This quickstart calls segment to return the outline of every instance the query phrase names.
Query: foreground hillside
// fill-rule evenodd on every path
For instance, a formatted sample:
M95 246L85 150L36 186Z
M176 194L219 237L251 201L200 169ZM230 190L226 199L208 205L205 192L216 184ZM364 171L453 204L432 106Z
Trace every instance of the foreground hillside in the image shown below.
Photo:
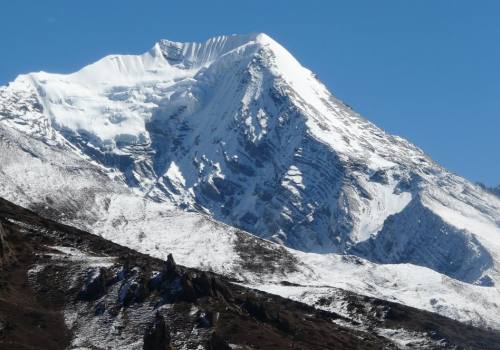
M492 349L500 342L500 334L475 328L440 316L401 305L345 292L344 298L355 319L324 311L273 295L241 287L218 275L177 266L170 255L167 262L152 258L77 229L54 222L4 200L0 200L0 349L104 349L108 348L135 349L351 349L443 348Z

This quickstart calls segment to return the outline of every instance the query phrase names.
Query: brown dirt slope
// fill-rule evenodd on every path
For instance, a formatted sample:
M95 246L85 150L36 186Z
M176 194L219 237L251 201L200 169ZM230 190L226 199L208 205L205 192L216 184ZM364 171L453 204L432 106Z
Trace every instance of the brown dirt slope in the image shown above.
M402 328L410 332L425 333L429 338L427 345L414 345L415 348L486 349L499 349L500 334L472 327L437 315L401 305L350 293L350 306L372 324L361 327L355 321L296 302L236 285L221 276L177 266L171 256L166 262L136 252L80 230L54 222L0 199L0 349L49 349L53 350L77 347L93 349L117 348L138 349L242 349L397 349L397 345L373 331L374 327L397 329ZM386 317L370 319L369 314L382 308Z

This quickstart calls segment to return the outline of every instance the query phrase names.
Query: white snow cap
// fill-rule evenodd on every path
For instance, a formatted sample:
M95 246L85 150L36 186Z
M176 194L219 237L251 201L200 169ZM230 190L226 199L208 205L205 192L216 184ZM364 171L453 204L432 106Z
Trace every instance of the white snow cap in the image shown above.
M20 75L12 85L27 86L38 92L40 101L53 126L77 132L83 131L95 135L102 145L112 145L116 142L125 140L129 143L147 142L148 137L145 131L145 123L150 119L152 108L158 105L160 99L171 99L174 90L188 90L196 88L200 70L206 68L229 53L233 53L230 60L232 65L235 61L243 61L264 46L283 52L287 51L265 34L220 36L212 38L203 43L185 43L163 40L156 43L151 50L141 55L110 55L71 74L53 74L42 72ZM219 79L223 71L204 75L203 79Z

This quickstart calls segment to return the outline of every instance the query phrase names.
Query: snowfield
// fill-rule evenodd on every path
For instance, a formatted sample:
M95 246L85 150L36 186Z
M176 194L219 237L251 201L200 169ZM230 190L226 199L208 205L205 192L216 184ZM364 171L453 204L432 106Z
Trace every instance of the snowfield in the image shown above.
M67 76L42 72L21 75L8 86L0 87L0 196L49 217L71 224L161 259L172 253L180 264L222 273L250 286L340 312L340 303L316 303L340 288L432 311L459 320L500 329L500 198L441 167L408 141L385 133L342 103L283 47L265 34L215 37L204 43L179 43L163 40L143 55L112 55Z

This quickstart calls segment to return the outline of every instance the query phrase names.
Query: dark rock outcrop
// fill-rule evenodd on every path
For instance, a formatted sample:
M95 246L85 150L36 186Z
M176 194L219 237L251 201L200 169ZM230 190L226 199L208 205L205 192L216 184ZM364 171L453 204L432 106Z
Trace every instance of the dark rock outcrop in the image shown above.
M165 273L166 277L170 277L169 278L178 276L180 275L180 271L176 263L175 262L172 254L170 254L167 256L167 260L165 264L165 268L163 272Z
M219 313L218 312L206 311L202 311L200 310L197 315L198 315L196 322L197 322L197 326L200 328L211 328L215 326L217 321L219 317Z
M90 269L87 273L86 281L79 293L78 298L82 300L96 300L105 294L107 286L106 279L108 272L105 268L102 267Z
M207 349L210 350L230 350L232 349L226 341L220 336L215 332L213 333L212 333L211 337L208 343Z
M171 348L170 341L171 343L170 329L166 323L164 317L158 312L157 312L152 323L148 327L144 336L144 341L143 350L170 350Z
M145 276L141 271L133 270L133 272L123 283L120 288L119 295L118 294L119 302L122 306L127 307L134 303L139 303L143 302L150 293L148 281Z
M0 224L0 266L1 266L8 261L11 256L11 253L9 245L6 238L6 233L1 223Z

